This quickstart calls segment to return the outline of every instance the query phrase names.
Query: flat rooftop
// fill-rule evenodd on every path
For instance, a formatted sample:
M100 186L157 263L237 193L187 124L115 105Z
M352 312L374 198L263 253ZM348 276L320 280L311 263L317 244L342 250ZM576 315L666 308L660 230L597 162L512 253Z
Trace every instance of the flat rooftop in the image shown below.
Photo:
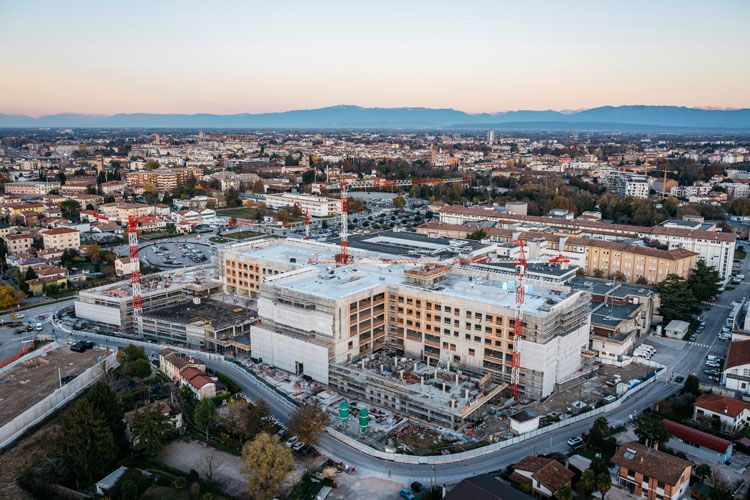
M219 273L216 265L210 264L183 268L142 276L141 281L142 295L158 292L164 292L170 289L184 288L186 286L193 286L200 287L206 284L219 282ZM79 292L80 295L90 294L115 298L127 298L132 297L132 287L129 279Z
M348 239L350 247L381 253L413 258L428 257L443 259L452 258L489 247L477 241L469 240L460 240L445 238L433 238L423 234L401 231L384 231L375 234L359 235L351 235Z
M257 316L257 312L242 307L211 299L202 299L199 304L189 301L150 311L144 313L144 317L153 318L159 320L185 324L200 321L210 322L216 331L244 324L253 321Z
M605 304L601 302L591 302L591 322L595 325L615 326L630 316L640 306L637 304L625 304L621 305L611 304Z
M654 289L645 285L630 284L616 281L589 277L576 276L565 283L575 289L586 291L592 294L599 295L605 295L616 298L621 299L631 296L651 297L654 293Z

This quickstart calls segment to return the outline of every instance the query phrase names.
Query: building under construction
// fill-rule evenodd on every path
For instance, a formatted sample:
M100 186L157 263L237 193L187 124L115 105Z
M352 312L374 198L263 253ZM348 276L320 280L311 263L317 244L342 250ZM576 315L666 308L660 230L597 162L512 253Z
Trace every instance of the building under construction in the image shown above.
M447 428L458 429L486 403L500 394L507 385L494 382L490 374L464 370L446 362L433 361L428 357L423 361L389 349L376 352L352 364L331 366L329 380L331 387L352 397L370 402L404 415Z
M240 279L258 296L258 322L251 327L252 357L274 366L327 383L343 384L347 365L359 362L387 347L434 366L439 362L467 372L486 373L497 383L511 383L515 320L517 309L514 277L457 263L454 257L429 264L414 264L375 252L354 248L355 262L345 266L335 266L327 256L335 254L336 246L297 240L273 240L227 249L223 255L222 278L227 291L235 290ZM556 385L576 376L582 364L582 353L588 349L590 323L589 294L557 283L528 279L526 284L522 336L519 340L521 354L519 387L522 398L541 399L552 393ZM408 238L403 245L415 244Z

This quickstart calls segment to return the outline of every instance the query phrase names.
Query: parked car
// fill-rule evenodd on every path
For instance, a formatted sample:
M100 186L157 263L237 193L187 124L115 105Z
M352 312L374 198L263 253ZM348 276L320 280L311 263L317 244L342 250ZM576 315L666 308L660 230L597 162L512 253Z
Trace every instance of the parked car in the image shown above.
M572 436L574 437L570 437L567 441L567 444L572 447L576 447L582 444L583 443L583 439L579 436Z
M416 493L420 493L426 491L427 489L423 484L418 481L415 481L411 483L411 490Z
M680 383L684 382L685 378L686 377L680 376L676 376L674 380L676 383Z
M290 448L299 440L298 436L294 435L286 441L285 446L286 444L286 447Z
M708 369L704 370L704 373L711 376L717 376L721 373L718 370L714 369Z
M416 496L413 494L409 488L403 487L400 491L400 496L406 500L415 500Z

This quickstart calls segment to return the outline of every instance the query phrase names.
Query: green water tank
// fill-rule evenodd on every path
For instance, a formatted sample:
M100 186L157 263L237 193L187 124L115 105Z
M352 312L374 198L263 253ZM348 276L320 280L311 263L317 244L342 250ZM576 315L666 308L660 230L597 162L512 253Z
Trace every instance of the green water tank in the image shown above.
M343 424L344 423L348 422L349 416L349 405L347 401L341 401L339 407L339 412L340 420Z
M362 409L359 413L359 420L360 430L362 433L366 433L369 423L369 413L367 409Z

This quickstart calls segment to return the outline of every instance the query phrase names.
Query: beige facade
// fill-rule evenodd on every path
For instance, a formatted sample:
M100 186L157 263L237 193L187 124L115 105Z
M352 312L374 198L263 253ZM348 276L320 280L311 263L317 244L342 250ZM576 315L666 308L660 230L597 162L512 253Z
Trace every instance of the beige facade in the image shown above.
M80 247L80 232L74 229L62 227L45 230L41 232L45 249L50 248L55 248L61 250L71 249L78 250Z
M33 242L33 236L26 234L17 234L13 235L9 235L4 238L8 254L18 254L26 252L32 248Z

